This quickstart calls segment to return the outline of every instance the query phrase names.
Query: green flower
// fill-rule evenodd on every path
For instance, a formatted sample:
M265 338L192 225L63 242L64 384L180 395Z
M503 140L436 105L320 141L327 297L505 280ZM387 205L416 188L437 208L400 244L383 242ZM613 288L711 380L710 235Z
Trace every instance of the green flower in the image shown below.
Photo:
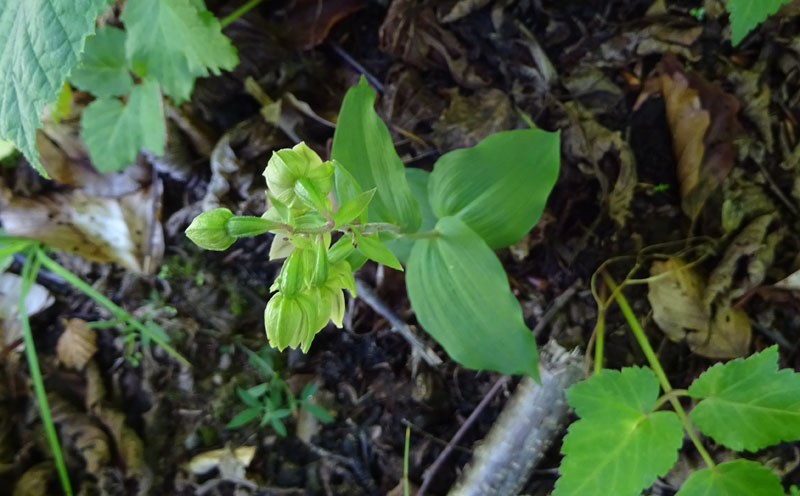
M296 348L301 347L304 353L308 351L314 336L322 328L314 328L318 318L315 298L302 293L292 296L288 296L279 292L270 299L265 310L265 329L270 345L281 351L287 347Z
M280 202L293 210L301 213L307 211L311 206L320 210L330 210L330 202L327 197L333 186L334 165L330 162L323 162L320 157L303 142L290 149L284 149L273 152L264 173L270 193Z
M233 213L227 208L218 208L201 213L194 219L185 232L189 239L202 248L209 250L222 251L227 249L236 241L235 237L229 235L226 226L227 221L233 217Z

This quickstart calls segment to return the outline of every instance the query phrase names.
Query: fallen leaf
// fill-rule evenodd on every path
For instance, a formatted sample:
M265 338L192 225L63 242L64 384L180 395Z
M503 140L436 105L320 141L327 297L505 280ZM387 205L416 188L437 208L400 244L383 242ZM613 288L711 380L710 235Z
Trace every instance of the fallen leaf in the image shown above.
M22 286L22 278L14 274L6 273L0 273L0 336L2 336L2 345L7 346L15 342L22 337L19 309L19 299ZM47 289L35 282L31 287L26 297L25 304L26 312L30 317L54 304L54 298Z
M188 467L191 472L197 475L202 475L214 469L219 468L223 460L230 464L230 459L236 460L238 465L245 468L249 465L254 457L256 450L256 446L245 446L234 449L226 448L212 450L201 453L193 457L188 463Z
M711 358L731 358L746 355L749 351L751 336L751 328L748 316L743 310L731 307L729 301L718 304L714 309L703 301L706 290L704 279L697 271L677 257L671 257L665 261L655 261L651 267L651 279L648 285L648 298L653 309L653 319L670 340L677 342L685 341L694 353Z
M694 73L686 73L674 54L668 53L659 64L653 77L649 79L634 109L653 93L660 92L664 99L668 122L673 138L673 150L678 162L677 173L682 199L682 208L685 214L693 219L697 218L708 197L714 192L733 167L737 152L732 140L742 133L742 128L737 118L739 100L725 92L717 85Z
M96 333L83 319L73 318L68 321L64 331L59 338L56 346L57 356L59 360L65 367L74 369L79 371L83 369L87 363L97 351L96 338Z
M458 0L451 8L438 17L442 23L448 23L456 21L465 17L489 4L491 0Z
M450 104L442 113L438 121L433 126L433 135L432 139L438 150L442 153L458 148L466 148L474 146L479 142L490 135L502 131L510 129L514 126L516 115L509 98L504 92L494 88L477 90L469 96L463 96L456 87L446 91L450 97Z
M16 196L0 184L0 220L8 235L34 239L68 252L80 255L90 260L101 262L116 262L132 271L139 273L149 273L159 266L164 248L163 232L160 224L157 200L160 196L160 191L147 187L132 193L113 198L90 195L80 190L61 193L54 193L31 198Z
M328 34L334 25L365 6L364 0L297 0L291 3L292 6L282 24L286 29L287 36L299 47L305 49L310 49L320 44L327 38Z
M52 462L48 461L44 461L30 468L24 472L15 485L12 496L40 496L49 494L50 490L50 486L49 481L55 480L55 471Z

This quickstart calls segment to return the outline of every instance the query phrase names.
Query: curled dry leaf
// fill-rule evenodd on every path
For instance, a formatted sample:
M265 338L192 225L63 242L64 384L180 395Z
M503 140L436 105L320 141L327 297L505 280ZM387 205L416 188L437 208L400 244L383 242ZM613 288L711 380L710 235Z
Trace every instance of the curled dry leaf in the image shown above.
M442 154L457 148L466 148L474 146L489 135L512 128L517 118L509 98L504 92L494 88L477 90L471 96L462 96L457 87L448 90L450 97L449 106L443 111L438 121L433 126L433 142Z
M201 475L217 468L221 468L222 464L226 463L230 464L231 460L235 460L237 465L243 470L249 465L254 457L256 450L256 446L244 446L232 450L229 448L218 449L204 452L193 457L188 463L188 467L191 472L197 475Z
M97 351L96 340L96 333L83 319L73 318L68 321L64 331L59 338L56 346L57 356L59 360L65 367L74 369L79 371L83 369L87 363Z
M328 0L324 1L312 0L298 0L291 2L292 6L285 20L282 24L288 27L287 34L299 48L309 49L322 43L327 37L331 29L334 25L365 6L365 0Z
M0 276L0 336L2 336L2 346L8 346L21 338L21 325L19 319L19 300L22 283L22 278L16 275L3 272ZM50 292L42 286L34 283L27 294L25 302L26 313L31 316L49 307L54 303L54 299Z
M635 109L651 94L659 91L664 98L669 126L672 132L674 153L678 162L677 174L680 186L683 212L692 219L697 218L708 197L714 192L733 167L736 156L736 150L733 139L742 133L742 128L737 118L740 105L737 98L725 92L717 85L694 73L686 72L674 54L668 53L659 64L653 77L647 81L644 92L640 96Z
M80 190L63 193L54 193L32 198L14 196L8 188L0 191L0 221L8 235L34 239L63 250L80 255L90 260L101 262L116 262L134 272L148 273L158 267L164 248L164 240L157 206L160 195L159 186L145 188L114 198L90 195Z
M653 319L671 341L680 342L685 340L693 352L711 358L731 358L746 355L750 349L751 329L748 316L743 310L726 305L719 305L712 309L710 305L706 305L703 300L706 289L703 277L679 258L673 256L665 261L656 261L651 265L651 279L649 283L648 298L653 309Z

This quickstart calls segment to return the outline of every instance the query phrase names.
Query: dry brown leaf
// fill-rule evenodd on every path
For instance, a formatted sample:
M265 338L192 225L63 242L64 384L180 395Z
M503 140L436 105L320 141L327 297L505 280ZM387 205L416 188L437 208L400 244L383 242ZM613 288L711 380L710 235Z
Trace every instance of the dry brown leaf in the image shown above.
M667 260L654 262L651 267L651 275L652 279L649 283L648 298L653 309L653 319L670 340L677 342L685 340L693 352L711 358L731 358L746 355L750 349L751 329L748 316L743 310L730 307L730 300L715 307L713 311L711 305L705 304L703 298L706 292L706 287L703 277L694 269L675 256Z
M366 2L362 0L328 0L324 1L314 0L296 0L291 3L292 7L282 25L287 26L287 34L300 48L309 49L320 44L327 38L328 34L334 25L364 7Z
M504 92L494 88L477 90L471 96L462 96L457 87L446 90L450 97L449 105L442 113L438 121L433 126L433 135L432 140L438 149L442 153L458 148L472 147L489 135L512 128L516 119L516 115L509 98Z
M14 274L2 273L0 277L0 334L3 346L8 346L21 338L21 325L19 319L19 298L22 285L22 278ZM40 285L35 283L31 286L25 301L26 313L31 316L51 306L54 302L54 298L47 289Z
M64 193L55 193L32 198L15 196L7 189L3 190L0 200L0 220L8 235L34 239L68 252L75 253L93 261L118 263L132 271L140 273L148 273L158 267L163 254L164 244L163 234L156 207L160 192L148 187L132 193L113 198L89 195L80 190Z
M233 450L226 448L212 450L201 453L193 457L188 463L188 467L191 472L197 475L202 475L214 469L218 468L222 469L222 464L237 465L243 470L251 463L256 451L256 446L243 446ZM243 477L243 473L238 477Z
M66 367L81 371L97 351L96 340L96 333L83 319L73 318L68 321L64 331L58 339L56 350L59 361Z
M693 219L697 218L708 197L714 192L733 167L736 156L736 149L732 139L741 134L742 128L737 118L739 107L738 99L695 73L686 73L674 54L666 54L657 68L655 76L646 83L645 89L634 108L638 107L649 95L659 91L664 98L669 126L672 132L674 153L678 162L677 171L684 213Z
M24 472L15 485L12 496L41 496L49 493L50 487L49 482L55 480L55 469L51 461L44 461L30 468Z

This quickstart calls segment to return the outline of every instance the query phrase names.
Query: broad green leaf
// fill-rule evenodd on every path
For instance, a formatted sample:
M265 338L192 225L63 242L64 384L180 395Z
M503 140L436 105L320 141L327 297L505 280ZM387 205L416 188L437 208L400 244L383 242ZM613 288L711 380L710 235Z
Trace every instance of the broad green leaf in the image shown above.
M458 216L494 250L511 245L523 237L537 222L558 176L560 156L559 147L560 137L558 132L552 133L536 129L526 129L501 132L491 135L472 148L454 150L439 158L430 177L429 188L430 204L437 217Z
M656 377L650 369L634 367L620 371L606 370L570 388L567 392L568 401L581 418L570 425L562 446L564 457L560 469L562 475L556 483L554 496L580 496L597 493L602 487L602 494L618 496L637 496L660 476L666 474L675 462L683 439L681 422L673 411L652 411L659 392L659 386Z
M419 205L422 217L422 222L419 231L424 232L433 230L436 223L437 219L431 208L428 198L428 184L430 173L422 169L414 168L407 168L405 174L412 193ZM399 237L385 242L386 246L394 253L401 262L407 263L414 241L403 237Z
M234 417L226 426L229 429L234 429L242 426L252 421L258 417L261 413L260 409L254 408L250 408L241 412Z
M93 93L97 97L123 96L128 93L133 85L133 80L128 69L125 52L125 32L115 27L106 26L97 30L96 34L87 40L85 50L79 63L70 76L70 81L76 86L82 90Z
M344 202L334 215L335 223L334 228L338 228L340 226L351 222L357 218L367 207L374 195L376 189L372 189L357 195Z
M132 89L126 104L114 98L101 98L94 101L84 110L81 120L82 128L82 137L89 151L92 162L101 173L120 170L133 162L140 149L144 147L157 155L163 155L166 136L160 98L157 84L146 81Z
M357 244L356 249L360 254L367 258L400 271L403 271L403 267L392 252L379 240L377 234L366 236L361 235L356 229L355 231Z
M701 400L690 414L691 420L702 432L730 449L755 451L779 442L800 440L800 374L790 369L778 370L778 346L773 346L744 359L738 359L714 365L695 380L688 390L691 396Z
M678 492L676 496L784 496L784 492L779 478L770 470L757 462L743 459L739 459L719 464L714 469L706 468L692 473Z
M217 75L221 69L232 70L238 62L236 51L229 39L222 34L219 22L204 6L202 0L128 0L121 18L125 25L127 34L126 51L134 71L142 77L155 78L162 86L166 94L179 101L190 97L195 78L207 76L210 71Z
M436 224L439 236L417 240L413 248L408 262L406 279L409 297L419 322L426 331L437 340L454 360L469 368L492 370L509 374L526 374L538 380L537 352L534 336L524 323L519 303L511 292L506 274L499 260L483 240L457 217L445 217Z
M48 177L39 161L39 155L36 145L36 129L42 125L40 119L46 105L55 101L68 74L78 62L84 47L85 38L95 30L95 18L107 7L108 0L0 0L0 138L10 139L42 176Z
M391 222L399 225L407 232L416 232L422 223L419 207L410 190L404 172L404 166L396 152L388 129L374 110L375 94L362 75L360 83L347 92L342 105L335 133L331 156L350 173L362 190L376 189L376 193L369 209L369 221ZM341 204L351 197L337 198L337 202ZM339 180L337 177L337 194L341 194L338 186ZM336 175L342 174L337 170Z
M727 0L727 8L730 13L731 32L732 44L735 46L755 27L769 16L775 13L784 4L791 0Z

